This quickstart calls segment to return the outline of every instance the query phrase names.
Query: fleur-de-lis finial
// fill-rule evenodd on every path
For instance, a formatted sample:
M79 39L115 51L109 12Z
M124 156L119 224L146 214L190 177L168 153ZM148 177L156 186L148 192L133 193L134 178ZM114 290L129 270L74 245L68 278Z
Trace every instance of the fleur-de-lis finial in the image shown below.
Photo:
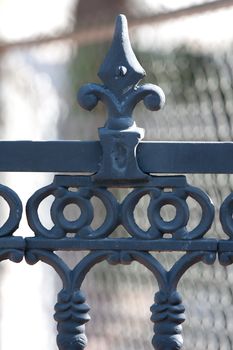
M98 74L100 78L103 82L106 87L113 92L118 99L121 100L123 96L137 85L140 80L144 77L146 73L138 61L132 49L129 38L127 24L127 20L124 15L120 15L117 17L115 31L113 39L112 44L106 56L104 61L101 66Z
M112 43L104 61L101 66L98 75L105 85L91 84L86 84L79 90L78 99L79 103L84 109L91 110L96 106L99 100L106 104L108 109L108 119L104 127L111 130L118 130L137 129L136 125L132 118L132 113L134 108L139 101L143 100L146 107L151 110L159 110L163 105L165 101L165 97L162 89L157 86L152 84L138 85L139 81L145 76L145 72L138 61L132 49L129 38L127 24L127 18L123 15L118 15L116 22L115 32Z
M139 81L145 76L145 72L138 61L132 49L129 38L126 17L120 14L117 18L115 32L112 44L100 69L98 75L105 85L95 84L87 84L82 87L79 92L78 97L79 104L84 108L88 110L92 110L100 100L107 106L108 112L108 118L104 127L99 128L99 135L103 153L102 160L98 173L93 176L94 181L104 182L105 183L113 180L117 180L122 183L146 181L149 181L149 176L141 171L137 163L136 149L139 142L144 136L144 129L137 127L132 117L133 110L139 101L143 100L146 107L151 110L159 110L163 105L165 101L165 97L163 92L158 86L150 84L138 85Z

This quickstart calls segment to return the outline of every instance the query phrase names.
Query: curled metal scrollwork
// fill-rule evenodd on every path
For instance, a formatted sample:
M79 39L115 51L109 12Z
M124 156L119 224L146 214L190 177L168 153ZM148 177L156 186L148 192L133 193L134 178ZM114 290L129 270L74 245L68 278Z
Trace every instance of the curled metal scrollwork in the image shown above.
M70 191L68 187L58 187L52 184L37 191L29 200L27 206L27 214L29 225L36 234L47 238L60 238L64 237L69 233L73 233L78 237L91 239L104 238L111 234L118 225L121 223L132 237L143 239L157 239L162 238L165 233L170 233L175 239L193 239L202 237L210 227L212 223L214 215L214 208L209 198L204 192L197 188L187 185L188 186L173 189L169 192L165 192L163 188L153 187L134 189L126 196L122 203L118 203L112 193L105 188L85 187L77 188L77 191ZM146 232L135 223L135 207L144 195L150 195L150 202L148 208L148 216L150 227ZM38 210L41 202L50 195L54 195L54 201L51 207L51 218L54 224L52 228L48 229L42 225L39 217ZM189 197L193 198L199 205L202 211L199 224L189 232L187 229L187 225L189 218L189 208L186 201ZM91 200L94 196L98 198L102 201L106 211L105 219L101 226L95 229L90 226L94 217L94 210ZM70 204L74 204L80 208L80 217L73 221L68 220L64 214L64 208ZM172 205L176 210L175 217L169 221L165 221L161 215L161 209L167 205Z
M220 210L220 220L224 231L232 240L233 236L233 193L230 193L225 199L222 204Z
M219 261L221 265L226 266L231 265L233 262L233 252L231 251L227 251L229 252L219 252L218 257L219 257Z
M164 192L163 189L155 188L151 188L137 189L133 191L127 196L122 204L121 212L122 218L122 223L129 233L134 237L142 239L153 239L162 238L165 233L171 233L175 239L193 239L202 237L208 230L213 222L214 214L214 208L212 203L208 196L204 192L197 188L191 186L187 186L183 188L175 189L170 192ZM150 195L150 203L148 209L148 218L150 223L150 227L146 232L138 226L135 221L134 212L136 206L141 198L146 195ZM189 219L189 209L186 201L188 197L192 198L200 205L202 212L201 219L198 225L188 233L186 226ZM170 221L165 221L161 216L160 211L164 205L172 205L176 210L175 217Z
M13 234L17 229L19 225L21 219L22 213L22 204L20 199L14 191L8 187L1 184L0 187L0 198L4 200L7 204L9 208L9 213L7 219L1 224L0 229L0 261L9 260L13 262L17 263L21 262L24 256L25 243L22 237L14 237ZM3 212L3 210L0 211Z
M118 224L118 204L112 193L103 188L81 188L75 192L63 187L59 187L52 185L50 185L37 191L29 200L27 204L27 214L29 225L36 235L48 238L60 238L65 237L67 233L74 233L83 238L104 238L110 234ZM49 229L42 225L38 212L39 206L44 199L50 195L54 195L54 201L51 207L51 218L55 226ZM100 199L104 206L106 211L105 219L101 226L94 230L91 228L91 224L94 217L94 210L91 201L92 196ZM80 215L78 219L71 221L66 218L64 214L64 208L70 204L74 204L78 206L80 210Z
M7 249L1 249L0 252L0 261L3 261L8 259L13 262L17 263L21 262L24 256L24 252L23 249L17 249L9 248Z
M86 84L85 86L81 87L78 96L79 103L84 109L91 110L95 107L100 100L109 107L109 116L112 116L108 121L106 125L109 129L113 130L117 130L126 129L134 125L134 122L131 116L133 110L138 103L142 100L147 109L154 111L154 110L158 110L163 106L165 99L164 94L161 88L155 85L150 84L146 84L142 86L137 87L132 91L127 94L122 94L122 97L117 96L118 98L109 90L104 86L91 83L93 84Z
M4 199L7 203L9 207L9 216L5 223L0 227L0 237L9 236L13 234L15 232L19 225L21 219L22 213L22 205L21 201L16 193L11 189L10 188L3 185L0 185L0 197Z

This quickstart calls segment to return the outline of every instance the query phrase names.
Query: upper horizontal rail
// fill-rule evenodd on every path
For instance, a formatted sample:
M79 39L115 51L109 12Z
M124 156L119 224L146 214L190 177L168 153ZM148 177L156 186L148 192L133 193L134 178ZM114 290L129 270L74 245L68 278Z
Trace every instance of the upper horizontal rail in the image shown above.
M72 172L86 172L95 173L99 168L101 160L102 154L101 146L99 141L0 141L0 171L5 172ZM231 163L231 158L233 158L233 143L229 142L140 142L137 149L137 158L139 166L144 173L166 173L170 174L201 173L233 173L233 160Z

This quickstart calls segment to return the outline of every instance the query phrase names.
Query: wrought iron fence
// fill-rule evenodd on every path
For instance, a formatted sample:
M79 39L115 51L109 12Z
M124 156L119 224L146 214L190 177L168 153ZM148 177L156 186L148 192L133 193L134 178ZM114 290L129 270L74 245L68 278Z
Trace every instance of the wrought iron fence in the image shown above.
M146 74L134 55L129 41L126 18L121 14L117 19L115 32L112 45L99 71L103 85L87 84L80 89L78 99L81 106L90 111L101 101L105 104L108 110L108 117L105 126L99 129L100 141L56 141L50 142L0 141L0 171L15 171L74 173L70 175L64 174L55 175L53 183L35 192L28 201L26 208L28 224L36 236L25 238L12 236L21 221L22 209L21 201L15 192L6 186L1 185L0 194L10 207L9 217L0 229L1 260L8 259L14 262L19 262L25 257L27 262L33 265L40 260L52 266L61 278L63 287L58 296L54 317L58 325L57 343L60 350L84 349L87 344L85 325L90 319L88 306L81 287L86 275L93 266L105 260L111 265L122 264L127 265L137 261L151 271L158 283L159 290L155 295L151 319L154 325L153 347L158 350L181 349L183 344L182 334L182 324L185 320L185 310L177 286L184 273L193 265L199 262L214 264L217 252L220 263L225 266L233 263L233 193L229 194L220 207L220 221L228 239L220 240L204 236L210 229L214 218L215 210L210 198L204 191L189 184L183 174L211 173L229 174L233 173L233 167L230 161L233 150L233 143L173 142L143 142L144 130L138 127L131 116L134 108L142 99L147 109L156 111L160 109L165 101L163 91L157 86L151 84L137 85ZM56 251L90 251L72 270L66 264ZM49 212L53 223L53 228L45 228L39 214L39 206L49 195L54 198ZM146 196L150 198L147 210L148 229L137 222L135 211L139 202ZM157 252L179 252L183 253L168 271L156 257ZM102 223L93 229L94 210L91 200L96 197L103 204L106 213ZM189 228L188 224L192 210L187 200L191 198L200 208L200 218L195 227ZM65 214L65 210L71 203L80 209L80 216L70 220ZM111 188L121 188L129 190L122 201L117 200ZM122 226L128 235L113 237L112 233ZM168 218L164 217L163 210L169 206L173 214Z

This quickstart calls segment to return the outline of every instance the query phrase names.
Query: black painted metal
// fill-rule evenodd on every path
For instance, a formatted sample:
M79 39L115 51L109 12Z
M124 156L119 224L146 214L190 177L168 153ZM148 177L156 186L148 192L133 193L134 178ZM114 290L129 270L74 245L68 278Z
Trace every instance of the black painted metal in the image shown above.
M9 218L0 229L0 260L9 259L15 262L20 262L24 254L29 264L35 264L40 260L52 266L61 278L63 285L55 307L55 319L58 324L58 332L57 343L60 350L84 349L87 344L85 325L90 319L88 306L81 288L85 276L94 265L105 260L111 265L120 264L130 264L133 260L141 263L151 271L158 283L159 290L155 295L151 319L154 325L153 347L158 350L177 350L182 348L182 325L186 317L182 299L177 290L178 282L188 268L199 262L213 264L218 251L221 264L226 265L233 263L233 194L229 194L221 206L220 219L229 240L219 241L204 236L210 230L214 215L214 207L210 199L203 191L188 184L184 175L154 176L149 173L233 173L233 166L230 161L233 148L233 143L140 142L145 132L134 123L131 112L141 99L147 108L154 110L161 108L165 100L163 92L159 87L149 84L140 86L138 83L145 73L135 57L129 41L125 16L121 15L117 18L116 29L112 45L98 74L105 85L88 84L81 88L78 97L81 106L89 110L94 108L100 100L107 106L108 114L105 126L99 129L100 141L88 142L75 141L45 142L18 141L12 142L0 142L0 171L89 172L93 175L55 175L53 183L35 192L28 201L26 210L28 223L36 236L24 239L12 236L20 222L22 210L21 201L15 193L5 186L0 185L0 196L6 200L10 209ZM59 250L87 250L91 252L71 270L55 252ZM147 214L150 225L148 230L139 227L135 219L135 209L140 199L147 195L150 199ZM180 251L184 254L168 272L151 253L160 251ZM50 212L53 226L50 230L43 226L38 213L38 209L42 201L52 195L54 199ZM91 226L94 216L94 209L91 200L95 196L104 204L106 216L102 225L94 230ZM195 200L201 208L200 223L189 231L188 226L190 211L187 198ZM74 221L68 220L64 214L64 208L71 203L77 205L81 212L80 217ZM131 192L127 194L122 203L117 200L109 189L115 187L130 188ZM177 212L171 221L165 221L161 215L161 209L167 205L172 205ZM122 225L128 234L127 238L111 238L112 232Z

